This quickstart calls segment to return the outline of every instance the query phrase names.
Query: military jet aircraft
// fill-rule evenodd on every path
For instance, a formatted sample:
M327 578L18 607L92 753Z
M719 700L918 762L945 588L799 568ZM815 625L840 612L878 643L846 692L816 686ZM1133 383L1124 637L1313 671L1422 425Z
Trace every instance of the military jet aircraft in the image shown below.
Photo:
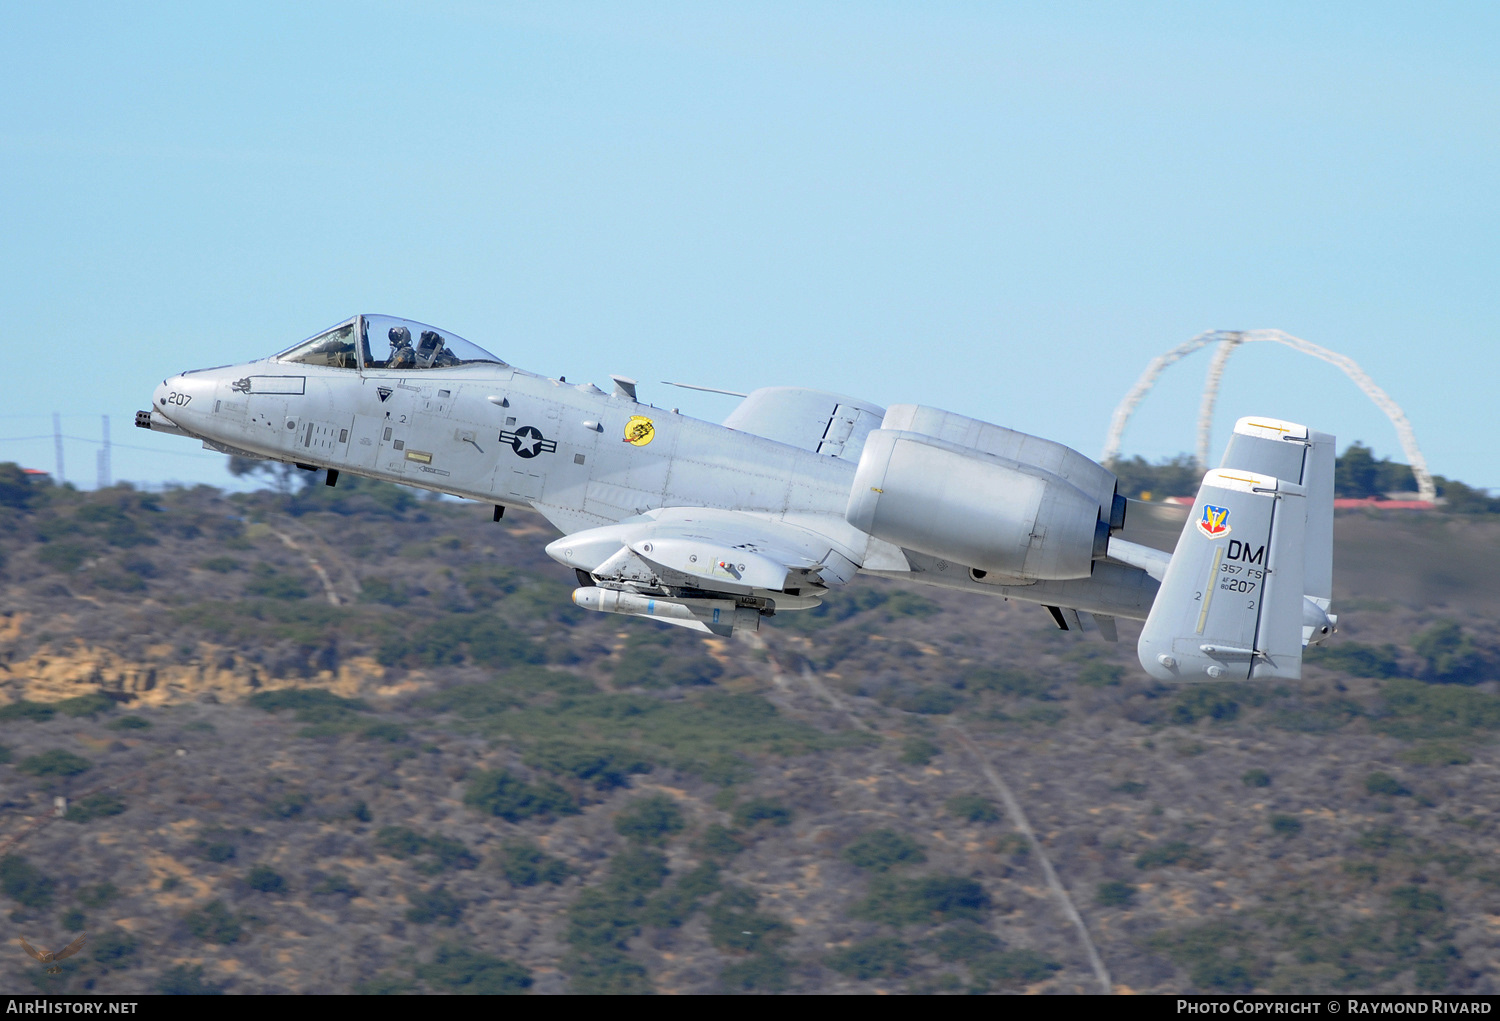
M1125 521L1154 507L1125 500L1111 471L1061 444L927 406L886 407L814 389L775 387L750 392L720 425L641 403L634 380L616 375L611 392L527 372L444 330L384 315L358 315L265 360L174 374L159 386L137 426L201 440L211 450L325 470L328 486L347 472L493 504L497 521L506 508L531 507L563 532L545 551L577 574L576 604L593 610L645 617L719 635L758 628L763 617L813 607L860 572L1038 603L1060 628L1115 638L1117 617L1146 621L1137 649L1144 670L1162 679L1298 678L1303 648L1331 634L1333 437L1283 420L1250 417L1238 421L1221 466L1207 473L1172 554L1133 539Z

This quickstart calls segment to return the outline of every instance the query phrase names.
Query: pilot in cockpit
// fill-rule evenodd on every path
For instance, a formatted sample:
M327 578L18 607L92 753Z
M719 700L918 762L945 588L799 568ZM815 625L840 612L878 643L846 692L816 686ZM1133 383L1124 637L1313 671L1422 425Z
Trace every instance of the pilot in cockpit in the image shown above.
M410 332L405 326L394 326L387 332L391 348L386 367L392 369L406 369L415 368L417 364L417 357L412 347Z

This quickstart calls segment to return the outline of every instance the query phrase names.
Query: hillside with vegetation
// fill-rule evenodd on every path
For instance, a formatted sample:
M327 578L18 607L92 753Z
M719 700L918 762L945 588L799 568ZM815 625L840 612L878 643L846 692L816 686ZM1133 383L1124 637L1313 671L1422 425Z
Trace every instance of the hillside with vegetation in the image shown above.
M1338 637L1312 655L1301 683L1167 686L1145 678L1134 661L1135 627L1122 624L1118 646L1055 631L1040 607L861 578L813 612L776 615L755 635L710 640L659 623L578 611L568 599L575 580L541 553L554 531L536 515L508 514L358 480L228 496L210 488L81 492L36 483L0 465L0 905L12 932L0 979L11 990L122 992L1097 992L1101 965L1116 991L1499 991L1500 668L1500 518L1485 514L1352 511L1336 519ZM14 938L54 950L86 930L90 945L54 976L22 954Z

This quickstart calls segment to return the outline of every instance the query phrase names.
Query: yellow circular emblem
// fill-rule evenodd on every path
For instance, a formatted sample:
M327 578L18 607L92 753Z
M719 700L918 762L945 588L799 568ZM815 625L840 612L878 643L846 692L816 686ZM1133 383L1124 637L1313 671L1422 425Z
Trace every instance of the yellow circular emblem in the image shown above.
M625 426L623 440L638 447L648 445L654 437L654 423L647 417L638 415L630 417Z

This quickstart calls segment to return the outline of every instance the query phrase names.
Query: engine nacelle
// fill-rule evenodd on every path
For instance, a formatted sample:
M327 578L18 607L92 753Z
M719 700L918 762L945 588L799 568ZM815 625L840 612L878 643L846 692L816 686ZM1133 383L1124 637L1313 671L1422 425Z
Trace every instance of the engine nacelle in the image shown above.
M985 571L1031 579L1060 580L1089 577L1093 561L1106 555L1110 524L1098 499L1045 469L916 433L881 428L868 434L846 510L846 520L870 535L912 550Z

